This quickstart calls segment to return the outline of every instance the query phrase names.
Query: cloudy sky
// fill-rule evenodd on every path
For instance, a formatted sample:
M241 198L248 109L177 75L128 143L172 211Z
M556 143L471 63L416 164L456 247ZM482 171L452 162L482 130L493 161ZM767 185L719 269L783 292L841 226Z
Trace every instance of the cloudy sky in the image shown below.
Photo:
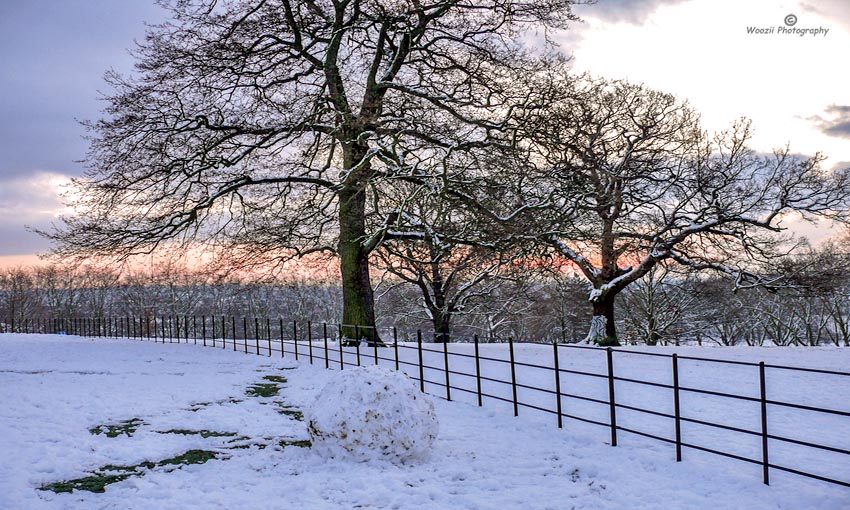
M563 50L573 57L574 69L641 83L685 97L701 112L706 129L722 129L738 117L747 116L755 122L754 148L767 151L790 142L793 151L808 155L820 150L828 156L827 166L850 165L850 66L846 65L850 39L850 3L846 0L598 0L596 4L576 8L584 21L558 37ZM161 20L165 13L150 0L0 0L0 161L0 265L34 262L34 254L48 249L47 243L24 227L46 227L65 210L59 192L64 182L81 173L86 146L78 119L98 118L101 105L97 98L104 85L101 78L106 69L129 71L133 62L127 50L144 34L145 23ZM817 34L777 33L789 15L796 17L795 29L821 29ZM828 230L802 227L805 233L816 239L828 234ZM748 33L748 28L774 28L774 34Z

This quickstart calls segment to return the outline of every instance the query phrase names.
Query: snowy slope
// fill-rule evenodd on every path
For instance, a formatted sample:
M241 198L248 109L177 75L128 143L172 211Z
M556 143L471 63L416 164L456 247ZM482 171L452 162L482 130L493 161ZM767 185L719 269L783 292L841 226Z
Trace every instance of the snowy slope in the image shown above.
M559 431L549 418L525 412L515 419L503 407L487 404L483 410L470 403L436 400L441 433L429 460L409 466L324 459L296 442L308 437L296 411L305 409L333 372L287 358L255 356L192 345L165 345L134 341L27 335L0 335L0 509L326 509L354 508L455 509L845 509L850 507L850 490L800 478L783 477L770 487L762 485L753 467L686 453L686 463L673 463L669 446L624 436L620 447L612 448L600 441L605 431L571 426ZM194 449L214 450L220 457L202 464L146 468L100 493L81 491L60 494L36 489L44 484L77 478L108 464L126 465L160 461ZM792 354L811 366L835 366L848 358L842 350L814 350ZM91 434L88 429L134 418L144 421L132 435ZM246 395L251 386L283 380L279 396ZM846 395L820 388L811 390L835 408L846 407ZM237 435L202 437L198 434L166 433L173 430L210 431ZM817 425L822 430L847 429L840 417ZM706 413L728 412L705 405L700 408ZM745 358L750 354L738 349L731 354ZM494 357L501 346L488 346Z

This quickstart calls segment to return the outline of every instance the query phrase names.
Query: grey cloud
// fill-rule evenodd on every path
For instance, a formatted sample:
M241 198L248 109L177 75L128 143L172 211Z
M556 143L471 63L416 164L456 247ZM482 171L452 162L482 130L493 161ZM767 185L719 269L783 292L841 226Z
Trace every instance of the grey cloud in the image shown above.
M830 136L845 138L850 138L850 105L838 105L834 104L829 106L825 109L825 115L817 115L807 118L811 121L824 133Z
M839 137L850 138L850 119L845 121L839 122L830 126L826 127L823 131L831 136L835 136Z
M7 224L0 222L0 237L3 241L0 244L0 257L5 256L17 256L46 253L50 247L49 241L37 234L26 229L23 225L17 224ZM50 225L39 225L42 227L47 227Z
M830 170L830 171L834 172L839 170L841 169L850 168L850 161L840 161L834 164L833 164Z
M55 220L57 213L64 206L54 183L65 176L43 172L37 172L28 177L6 178L0 189L0 256L30 254L36 252L44 252L49 247L49 243L39 235L27 230L27 228L48 229Z
M586 5L580 5L575 8L576 13L580 16L590 16L598 18L611 22L623 22L638 25L642 24L647 18L661 6L683 3L691 0L597 0L594 4Z
M75 119L97 118L102 106L97 99L99 89L103 89L102 74L110 68L128 72L132 67L132 59L126 50L134 46L133 39L144 36L144 20L155 21L163 17L163 11L151 1L77 0L64 0L60 2L34 2L30 0L1 0L0 5L0 59L4 68L0 78L0 179L27 174L38 168L78 174L83 168L77 161L85 157L86 143L82 140L83 130Z
M50 185L51 176L79 175L83 166L76 162L85 156L86 144L82 139L84 131L75 119L94 119L100 116L99 90L104 89L102 74L111 67L123 73L132 69L132 59L126 49L134 47L134 38L144 37L144 21L158 22L166 13L151 0L64 0L58 1L0 0L0 61L4 65L0 74L0 255L24 255L48 250L49 243L25 227L48 229L62 205L54 186Z

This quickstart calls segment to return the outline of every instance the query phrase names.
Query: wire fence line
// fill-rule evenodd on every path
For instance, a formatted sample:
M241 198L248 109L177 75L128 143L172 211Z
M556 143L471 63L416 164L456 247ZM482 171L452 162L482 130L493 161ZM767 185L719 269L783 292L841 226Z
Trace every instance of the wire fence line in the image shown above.
M167 343L189 343L259 355L284 357L290 355L331 369L382 363L407 372L419 384L420 390L451 401L460 392L482 407L485 402L502 402L518 416L521 408L554 416L558 429L568 420L608 429L608 444L617 447L621 431L672 445L676 461L683 460L683 450L698 451L761 467L762 482L767 485L774 470L850 488L850 480L813 472L800 465L774 462L771 453L777 445L790 445L850 460L850 446L824 444L811 439L769 429L770 411L794 409L810 416L837 417L845 421L834 429L845 430L850 422L850 411L773 398L767 388L768 373L780 372L835 378L850 383L850 372L690 356L568 344L507 341L507 358L481 351L489 342L478 337L454 339L469 342L463 351L451 348L449 342L430 342L441 337L424 338L421 329L413 335L399 334L398 328L382 328L379 341L369 343L353 342L344 336L343 331L357 331L365 326L252 317L145 316L141 317L83 317L42 319L16 324L9 320L0 323L0 332L63 334L90 337L118 337ZM681 383L681 361L704 363L714 367L728 366L753 371L757 383L749 395ZM723 423L682 414L682 400L685 395L748 403L757 408L757 426L748 428L739 424ZM752 438L759 445L747 455L683 439L683 428L686 424ZM629 375L621 363L630 355L664 361L670 377L668 383ZM627 385L664 390L671 394L672 405L634 405L617 396ZM669 436L617 420L623 413L634 413L665 421L672 430ZM597 358L596 371L563 363L566 353L583 352ZM549 350L547 363L518 360L517 346L534 347L539 362L543 348ZM592 381L584 387L571 383L568 391L562 381L566 378ZM591 407L564 405L575 401ZM601 412L579 414L594 407Z

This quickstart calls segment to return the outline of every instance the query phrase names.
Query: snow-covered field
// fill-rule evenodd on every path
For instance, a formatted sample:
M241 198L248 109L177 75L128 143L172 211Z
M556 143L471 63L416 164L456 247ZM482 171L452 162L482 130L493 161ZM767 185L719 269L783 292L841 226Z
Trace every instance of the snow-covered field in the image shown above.
M674 463L672 446L621 431L619 448L606 446L608 429L571 420L559 431L553 416L522 406L519 418L512 417L512 404L489 399L478 409L475 394L453 390L453 402L434 399L441 432L429 459L409 465L324 459L309 448L302 414L332 374L317 357L312 368L306 359L255 356L192 345L58 336L0 334L0 509L344 509L352 508L457 509L848 509L850 489L776 472L769 488L761 483L760 467L686 449L683 463ZM850 382L844 378L772 369L767 380L769 398L847 410ZM683 354L843 370L850 366L850 351L838 349L690 349L678 349ZM848 449L848 417L807 413L771 406L770 431ZM751 367L681 361L681 385L757 396L758 380ZM682 393L682 414L758 430L760 413L754 403ZM847 480L849 457L771 443L771 461ZM684 442L714 445L759 459L759 441L687 423L682 430ZM669 383L669 360L617 351L615 364L618 375ZM617 401L672 409L670 391L617 381ZM66 494L38 489L44 485L93 476L125 478L97 493L79 490ZM599 351L562 351L561 368L604 373L605 360ZM619 424L670 436L670 420L619 410ZM607 398L607 382L590 377L564 376L563 390ZM606 406L564 398L564 412L607 420ZM517 345L518 362L551 364L551 347ZM518 383L552 387L550 371L520 366ZM520 401L543 404L551 395L520 388ZM508 357L505 345L484 345L481 354L495 359ZM491 361L482 364L482 373L504 379L504 364ZM451 357L452 371L474 373L470 358ZM484 392L510 397L510 386L485 381ZM442 353L425 353L425 364L442 368ZM452 384L474 389L474 379L454 374ZM188 464L192 450L208 452L203 463ZM425 379L442 383L444 372L431 369ZM402 359L416 363L416 350L402 349ZM452 352L470 353L470 345L451 345ZM443 389L429 382L425 389L440 395ZM411 374L418 374L418 366L408 365Z

